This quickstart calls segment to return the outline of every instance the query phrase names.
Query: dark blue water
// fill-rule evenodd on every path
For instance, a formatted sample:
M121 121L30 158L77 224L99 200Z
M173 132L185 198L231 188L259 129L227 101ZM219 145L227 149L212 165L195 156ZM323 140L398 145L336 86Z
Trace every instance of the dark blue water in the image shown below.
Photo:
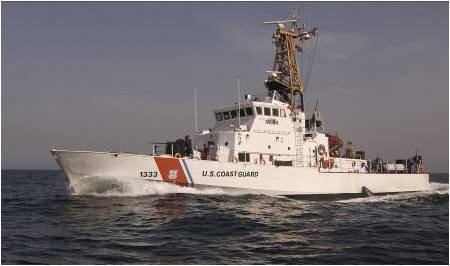
M1 263L6 264L233 264L411 264L449 264L449 216L448 175L432 175L433 191L338 201L306 201L259 195L225 195L213 190L201 195L194 189L182 190L153 185L120 187L99 183L96 189L83 195L68 195L64 175L58 171L34 171L2 170L1 247Z

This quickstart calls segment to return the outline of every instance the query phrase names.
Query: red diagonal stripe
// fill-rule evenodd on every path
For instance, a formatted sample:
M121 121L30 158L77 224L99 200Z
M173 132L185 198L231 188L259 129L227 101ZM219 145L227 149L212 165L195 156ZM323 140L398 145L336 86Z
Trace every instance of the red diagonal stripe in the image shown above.
M156 157L154 158L160 173L164 182L175 183L173 184L183 185L187 185L188 181L180 162L179 159L173 158Z

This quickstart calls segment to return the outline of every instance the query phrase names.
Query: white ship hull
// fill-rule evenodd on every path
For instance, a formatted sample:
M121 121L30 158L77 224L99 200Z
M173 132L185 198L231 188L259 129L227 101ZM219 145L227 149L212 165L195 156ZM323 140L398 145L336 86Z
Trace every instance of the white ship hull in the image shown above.
M314 167L297 167L235 163L167 157L161 157L146 155L103 152L81 151L53 150L51 152L71 183L73 185L88 177L143 179L150 181L160 181L172 183L183 186L203 187L204 186L271 195L324 195L347 194L361 194L363 186L373 193L393 193L429 190L429 174L378 174L356 173L323 173Z

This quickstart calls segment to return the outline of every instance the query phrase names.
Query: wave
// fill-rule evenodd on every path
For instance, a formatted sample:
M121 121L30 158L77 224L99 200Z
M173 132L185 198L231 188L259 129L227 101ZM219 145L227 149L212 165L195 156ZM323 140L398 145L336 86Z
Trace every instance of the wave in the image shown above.
M168 183L147 181L138 179L91 177L88 177L83 179L76 183L70 185L70 190L72 195L108 196L115 196L130 197L154 195L160 195L181 193L188 194L204 194L208 195L219 194L230 194L225 192L219 188L213 188L199 189L192 187L184 187Z
M448 201L449 188L449 184L443 183L430 182L429 190L423 191L413 192L409 192L394 194L383 195L377 196L377 195L369 197L361 198L357 198L345 200L337 201L344 203L355 203L378 202L401 201L411 201L409 200L418 201L433 201L436 199L440 199Z
M430 182L430 191L443 192L444 192L448 194L449 189L449 185L450 184L446 183Z

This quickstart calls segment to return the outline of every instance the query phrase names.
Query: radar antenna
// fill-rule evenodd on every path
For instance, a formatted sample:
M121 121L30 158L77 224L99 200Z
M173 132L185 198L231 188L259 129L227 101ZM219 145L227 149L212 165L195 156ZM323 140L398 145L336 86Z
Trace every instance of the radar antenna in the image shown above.
M277 27L273 34L274 44L276 48L275 56L272 71L268 71L269 74L265 84L269 91L277 91L284 101L290 104L294 108L304 110L304 103L303 99L304 93L304 86L302 78L300 74L300 67L297 62L297 51L303 52L303 42L317 35L317 28L308 29L300 22L300 18L296 14L295 9L293 9L293 13L291 19L263 22L264 25L277 25ZM291 23L289 28L284 25L287 23ZM296 102L296 98L299 98L300 103Z

